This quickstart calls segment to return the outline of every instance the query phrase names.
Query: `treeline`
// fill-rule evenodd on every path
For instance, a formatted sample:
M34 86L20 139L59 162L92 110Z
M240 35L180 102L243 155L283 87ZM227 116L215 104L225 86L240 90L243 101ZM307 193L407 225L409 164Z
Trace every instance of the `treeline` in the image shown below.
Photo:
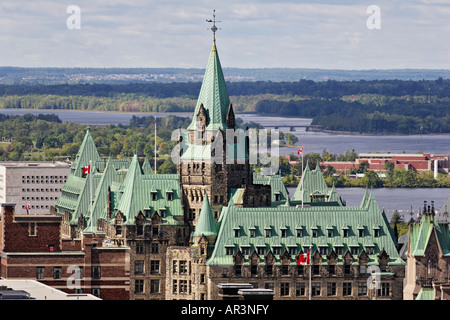
M310 80L303 80L288 82L256 81L245 81L227 82L228 91L232 96L247 95L272 94L285 95L296 95L329 98L336 98L348 95L373 94L388 96L436 96L440 98L450 96L450 80L440 78L435 80L408 81L402 80L340 81L332 80L318 82ZM45 95L55 95L70 96L75 95L105 97L113 97L123 94L133 94L163 98L174 97L186 97L197 98L201 82L181 82L163 83L153 82L151 83L109 84L65 84L43 85L0 85L0 95L28 95L32 94Z
M0 116L0 161L21 161L26 160L41 161L74 159L86 133L86 126L67 122L62 123L56 115L34 115L28 114L21 116ZM154 117L133 117L129 125L114 125L91 127L90 131L101 157L130 157L135 154L152 159L155 153L154 146L155 137L154 126ZM171 141L172 132L180 127L186 128L190 122L190 118L170 116L169 117L159 118L156 138L158 159L165 160L171 163L169 159L171 151L176 144L176 141Z
M264 114L276 114L282 116L293 116L313 118L312 125L322 125L329 130L344 131L364 133L395 133L402 134L425 133L450 133L450 98L438 98L426 100L407 96L395 99L390 99L382 104L365 101L365 103L356 100L352 101L347 101L339 98L329 99L320 98L286 101L262 100L256 104L255 111Z
M253 112L283 116L312 118L313 125L322 125L329 130L365 133L406 134L423 133L450 133L450 80L440 78L436 80L409 81L395 80L326 81L318 82L310 80L303 80L292 82L275 82L265 81L243 82L228 82L228 91L236 112ZM136 112L193 112L201 85L201 82L175 82L171 83L90 84L18 85L0 85L0 108L29 109L56 109Z
M58 95L43 95L31 94L22 96L12 95L0 96L0 109L40 109L81 110L112 111L133 112L190 112L194 111L196 100L184 97L160 98L146 96L138 96L131 94L114 97L92 96L86 96L76 95L72 96Z

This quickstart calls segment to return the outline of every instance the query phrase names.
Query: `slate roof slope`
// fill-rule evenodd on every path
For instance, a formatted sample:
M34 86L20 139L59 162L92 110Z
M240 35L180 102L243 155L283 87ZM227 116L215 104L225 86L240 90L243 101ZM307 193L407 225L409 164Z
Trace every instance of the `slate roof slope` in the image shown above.
M343 206L314 206L302 208L285 206L250 208L239 208L233 205L223 208L218 224L220 225L214 251L206 264L211 265L233 265L233 256L226 254L225 247L234 247L234 253L244 245L250 246L250 253L259 246L265 247L266 251L270 250L274 252L274 246L281 246L281 253L289 247L295 247L297 252L303 251L312 245L313 251L318 250L320 246L326 246L328 252L334 247L343 247L343 254L353 245L357 245L360 251L369 247L373 247L373 254L369 254L370 264L377 264L377 255L384 249L390 257L389 265L404 265L404 261L399 256L390 232L390 228L379 209L372 205L364 207L356 206L349 207ZM272 237L265 238L266 227L271 227ZM364 231L364 236L360 238L358 228L362 227ZM291 264L296 264L296 255L291 255ZM282 238L281 228L286 228L286 237ZM348 237L344 237L343 228L348 228ZM255 237L251 237L249 229L255 229ZM297 237L297 229L302 229L302 237ZM327 228L332 230L333 236L329 239ZM234 228L240 231L239 237L235 237ZM317 229L317 237L313 237L313 229ZM276 263L280 263L280 257L276 255ZM339 256L338 264L342 263L342 256ZM248 264L248 256L246 256L244 264ZM322 263L326 263L326 258L324 254ZM375 229L378 230L379 235L375 236ZM354 263L357 263L357 256L354 256ZM260 263L264 264L263 256Z

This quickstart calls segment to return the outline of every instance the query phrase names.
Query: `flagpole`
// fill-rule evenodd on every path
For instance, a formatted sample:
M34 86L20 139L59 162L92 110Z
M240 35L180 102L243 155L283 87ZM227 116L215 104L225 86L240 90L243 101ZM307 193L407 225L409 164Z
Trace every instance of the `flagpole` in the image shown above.
M302 181L302 209L304 206L304 167L303 169L304 165L304 159L303 161L304 157L303 146L301 147L302 153L302 179L301 177Z
M311 255L311 247L310 245L309 256L309 263L310 267L309 274L309 300L311 300L312 283L311 282L312 276L312 272Z
M93 214L92 195L93 194L92 177L93 170L92 169L92 160L90 160L89 170L90 180L90 210L91 228L91 232L93 232Z
M155 118L155 138L154 145L155 143L154 149L155 147L154 154L154 171L155 175L157 173L156 168L157 161L156 158L157 140L156 142L157 136L157 130L156 126L157 122L156 119L156 115Z

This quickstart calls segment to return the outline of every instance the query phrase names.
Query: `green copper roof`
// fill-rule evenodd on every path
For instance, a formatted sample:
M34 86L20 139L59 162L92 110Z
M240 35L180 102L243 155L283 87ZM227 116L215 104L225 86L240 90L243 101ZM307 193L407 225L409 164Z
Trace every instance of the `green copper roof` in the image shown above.
M307 162L300 181L297 187L291 200L296 201L304 201L304 203L308 203L313 201L313 195L328 195L328 188L324 179L321 171L318 165L316 166L315 170L310 170L308 162ZM304 187L303 198L302 197L302 187Z
M88 128L86 132L85 136L79 150L73 163L71 167L71 172L80 177L82 176L82 167L89 165L91 160L93 164L97 161L101 159L96 148L94 142Z
M409 241L410 251L413 256L422 256L424 255L431 237L435 236L443 255L450 255L450 250L449 246L450 242L450 237L448 225L447 223L438 223L436 220L434 215L426 214L421 217L420 223L411 225L409 232Z
M421 288L421 289L418 294L415 300L434 300L434 288Z
M271 206L284 205L289 197L289 195L280 175L262 175L258 173L253 173L253 184L271 185Z
M93 207L92 218L95 229L99 219L107 220L107 210L108 192L111 191L110 196L112 213L113 217L119 210L125 217L125 224L134 224L134 219L140 211L152 214L156 211L162 216L162 224L177 225L183 224L182 220L183 212L181 204L179 179L177 174L154 174L146 158L141 166L136 155L131 159L96 159L97 151L94 143L88 131L87 131L75 163L60 196L55 205L57 213L62 214L69 211L71 225L78 225L78 220L82 215L87 222L84 227L90 229L91 214L89 202L90 198L90 175L82 176L81 167L89 164L89 159L93 159L92 193ZM153 197L151 192L156 192L157 196Z
M193 236L217 236L216 223L214 220L207 193L205 195L202 207L195 231Z
M357 206L348 207L336 205L332 206L314 206L302 208L282 205L276 207L242 208L232 205L223 208L219 222L220 226L214 250L207 262L208 265L233 265L233 255L227 255L225 246L234 248L233 254L238 250L242 252L244 246L251 246L247 252L251 253L259 247L265 248L265 254L270 250L274 253L274 247L281 246L280 253L289 247L295 247L297 253L312 245L314 251L323 245L328 251L341 247L343 254L353 246L357 247L360 253L363 249L367 252L374 251L369 255L369 264L377 264L377 257L384 248L389 256L389 265L404 265L404 261L399 256L390 232L390 228L380 211L371 206L364 208ZM270 237L266 237L265 230L270 225L272 232ZM360 238L358 228L364 227L364 234ZM296 254L291 256L291 264L296 264ZM297 229L302 230L302 236L297 238ZM244 264L249 264L248 255L245 255ZM338 264L342 264L342 255L338 255ZM235 238L235 231L239 227L239 236ZM333 231L332 237L328 237L328 229ZM280 264L280 256L276 255L276 263ZM326 263L326 255L322 255L322 263ZM251 235L250 228L256 231L253 238ZM353 255L354 263L357 263L357 255ZM282 238L282 231L285 227L286 233ZM348 230L348 235L344 236L344 229ZM313 228L317 233L317 237L313 233ZM264 259L260 255L262 264Z
M192 123L189 125L188 130L196 130L196 117L202 104L204 106L208 119L206 129L209 130L213 130L220 129L225 130L227 129L226 118L230 102L226 84L222 70L215 42L214 41L204 76L193 118Z

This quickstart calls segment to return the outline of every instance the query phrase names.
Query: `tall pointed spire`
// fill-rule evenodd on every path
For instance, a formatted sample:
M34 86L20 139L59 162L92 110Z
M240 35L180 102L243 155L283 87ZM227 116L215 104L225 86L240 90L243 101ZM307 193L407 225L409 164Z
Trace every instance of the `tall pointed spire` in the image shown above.
M207 117L205 130L215 130L220 129L224 130L228 129L227 122L227 115L229 110L230 102L226 84L221 65L216 45L215 32L213 29L214 36L213 43L205 73L191 124L189 125L188 130L192 130L201 129L196 127L197 117L200 110L200 106L203 104ZM213 22L213 20L206 20L209 22Z

